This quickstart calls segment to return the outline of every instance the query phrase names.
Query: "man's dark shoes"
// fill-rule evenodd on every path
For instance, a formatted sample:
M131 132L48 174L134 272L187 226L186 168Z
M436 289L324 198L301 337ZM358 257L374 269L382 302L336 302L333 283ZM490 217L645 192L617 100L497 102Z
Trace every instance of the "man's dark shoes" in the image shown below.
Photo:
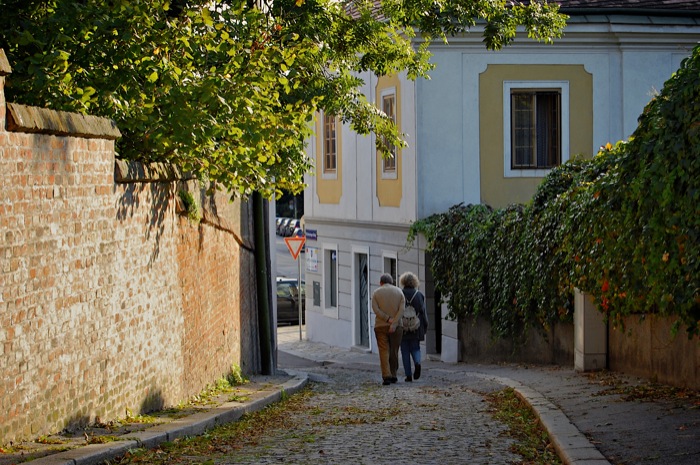
M412 382L413 380L411 376L407 376L405 379L405 382Z
M421 374L421 366L420 364L416 364L415 367L414 375L413 377L417 380L420 378Z
M390 380L391 383L397 383L398 379L396 377L392 377Z
M391 383L391 379L389 378L385 379L384 378L382 385L390 385Z

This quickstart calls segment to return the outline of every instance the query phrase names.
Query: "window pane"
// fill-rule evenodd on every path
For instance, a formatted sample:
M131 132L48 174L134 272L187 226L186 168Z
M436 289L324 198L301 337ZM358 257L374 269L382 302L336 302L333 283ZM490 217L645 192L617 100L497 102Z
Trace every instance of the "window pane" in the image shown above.
M337 166L336 126L336 118L332 115L328 115L324 113L323 135L324 139L324 165L323 167L324 171L335 171Z
M531 167L533 163L534 143L535 136L533 123L534 117L534 99L535 95L532 93L519 92L512 95L512 150L513 156L512 167Z
M511 168L525 169L550 168L561 163L561 126L560 93L556 91L514 91L511 95Z
M382 109L395 123L396 121L395 96L392 94L383 96L382 101ZM383 167L384 171L395 171L396 167L396 147L390 144L390 156L383 158Z
M537 95L537 113L538 117L537 124L538 143L537 152L537 166L543 168L550 168L560 163L560 100L559 93L553 92L544 92Z
M394 280L394 283L398 285L397 274L397 259L389 257L384 257L384 273L390 274Z

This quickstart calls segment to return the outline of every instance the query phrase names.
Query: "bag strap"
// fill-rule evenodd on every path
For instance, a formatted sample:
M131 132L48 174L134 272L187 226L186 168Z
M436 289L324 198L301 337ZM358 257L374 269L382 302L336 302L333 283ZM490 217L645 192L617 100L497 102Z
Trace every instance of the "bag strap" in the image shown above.
M420 291L416 290L415 291L410 300L409 302L408 300L408 305L411 305L416 295Z

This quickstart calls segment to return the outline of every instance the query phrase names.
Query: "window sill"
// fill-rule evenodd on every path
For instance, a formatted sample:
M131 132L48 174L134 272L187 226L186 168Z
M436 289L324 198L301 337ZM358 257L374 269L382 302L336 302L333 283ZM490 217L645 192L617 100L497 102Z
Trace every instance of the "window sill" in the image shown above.
M548 175L551 171L551 169L530 169L526 170L507 170L503 173L505 178L542 178Z

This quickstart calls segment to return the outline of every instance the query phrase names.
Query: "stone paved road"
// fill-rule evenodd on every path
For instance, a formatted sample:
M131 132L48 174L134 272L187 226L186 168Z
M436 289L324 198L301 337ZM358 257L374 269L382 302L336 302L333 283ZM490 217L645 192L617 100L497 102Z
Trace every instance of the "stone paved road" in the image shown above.
M304 368L316 382L310 384L316 395L307 398L305 407L293 418L291 427L266 432L266 436L257 446L248 446L230 454L223 460L216 460L220 464L309 464L406 464L410 463L433 464L499 464L518 463L519 457L509 452L510 440L503 435L505 427L490 416L483 393L499 390L503 387L491 381L448 372L428 373L417 382L405 383L401 378L397 384L381 387L379 374L359 364L332 365Z

